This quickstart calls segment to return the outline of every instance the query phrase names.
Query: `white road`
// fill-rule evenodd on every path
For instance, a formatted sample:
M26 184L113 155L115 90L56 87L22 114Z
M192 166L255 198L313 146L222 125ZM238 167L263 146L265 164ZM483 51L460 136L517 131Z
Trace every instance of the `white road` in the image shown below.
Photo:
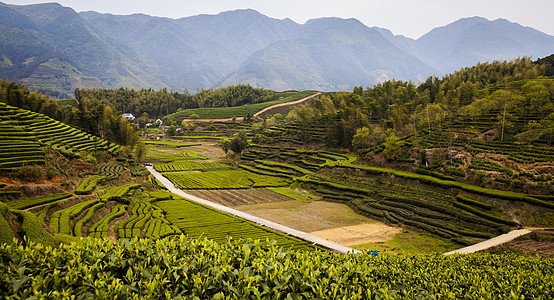
M458 254L456 253L463 254L472 253L490 248L499 245L506 243L520 236L530 233L531 231L527 229L520 229L518 230L511 231L507 233L482 242L467 247L444 253L445 255L454 254Z
M186 193L178 188L168 179L158 172L151 166L147 166L148 171L166 187L171 192L185 198L235 216L257 224L298 238L309 242L337 253L344 254L352 253L353 254L359 254L361 251L342 245L321 238L283 225L236 210Z

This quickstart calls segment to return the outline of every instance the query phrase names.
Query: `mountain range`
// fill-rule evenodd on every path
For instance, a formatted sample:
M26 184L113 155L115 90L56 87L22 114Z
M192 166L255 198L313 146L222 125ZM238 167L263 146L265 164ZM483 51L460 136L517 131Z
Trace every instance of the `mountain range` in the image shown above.
M321 18L299 24L289 19L280 20L271 18L249 9L224 12L216 15L200 15L178 19L174 19L137 14L123 16L93 12L78 12L56 3L25 5L9 5L0 2L0 79L23 82L32 89L50 93L55 98L71 97L75 88L168 88L176 91L215 87L244 83L280 91L293 89L300 90L313 89L325 91L351 89L355 86L368 86L390 79L422 81L431 75L439 76L480 62L511 59L524 56L539 58L554 53L554 36L502 19L492 21L479 17L461 19L443 27L436 28L416 40L393 34L387 29L367 26L355 19Z

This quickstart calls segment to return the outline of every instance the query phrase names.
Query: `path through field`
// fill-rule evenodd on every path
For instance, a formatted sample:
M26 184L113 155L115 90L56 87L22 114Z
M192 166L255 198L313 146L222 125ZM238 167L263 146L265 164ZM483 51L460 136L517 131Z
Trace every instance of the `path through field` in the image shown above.
M321 94L321 92L318 92L314 94L298 100L282 103L273 105L265 108L257 112L253 115L255 117L269 110L279 107L294 105L299 104L315 97ZM186 118L182 121L193 122L228 122L233 120L233 118L213 119L186 119ZM235 121L243 121L245 117L237 117L236 116Z
M272 229L310 242L314 244L341 254L353 253L357 255L361 251L342 245L338 244L310 234L258 217L221 205L195 196L187 193L175 187L169 180L159 173L151 166L147 166L148 171L166 187L169 191L187 199L194 201L213 208L223 212L228 213L241 218Z
M446 255L459 253L462 254L472 253L490 248L499 245L509 242L520 236L527 234L531 232L531 230L525 229L521 229L519 230L515 230L501 235L485 241L480 243L475 244L467 247L444 253Z

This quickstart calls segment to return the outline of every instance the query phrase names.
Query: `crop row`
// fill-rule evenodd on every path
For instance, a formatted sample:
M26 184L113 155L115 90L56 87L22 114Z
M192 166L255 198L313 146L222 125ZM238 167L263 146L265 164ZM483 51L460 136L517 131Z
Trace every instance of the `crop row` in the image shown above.
M125 170L125 167L121 166L119 163L115 162L110 164L103 165L99 167L99 172L101 175L105 175L107 180L111 180L116 178L120 176Z
M118 234L119 238L124 238L141 237L141 233L148 221L150 220L151 216L152 205L148 202L143 201L139 201L134 203L130 210L129 214L130 218L118 224L114 229Z
M90 200L88 201L82 202L67 208L54 212L48 221L48 224L52 229L55 233L60 233L69 235L73 235L73 230L72 223L75 218L88 208L98 203L98 200Z
M469 192L496 198L525 202L530 204L552 208L554 204L549 202L543 201L529 195L510 191L505 191L486 188L450 180L444 180L432 177L432 176L418 174L406 171L374 167L362 166L347 164L342 165L337 165L337 167L352 169L362 170L368 173L377 175L386 174L390 174L407 179L417 180L423 183L439 186L445 188L457 188Z
M48 117L44 115L13 107L0 102L0 126L7 127L5 126L19 127L29 134L16 133L12 135L20 139L32 140L37 139L43 144L47 145L67 156L72 157L79 157L78 151L101 150L109 150L113 153L119 151L120 147L112 143L98 138ZM14 131L6 131L3 133L9 133Z
M103 203L97 203L88 209L87 214L76 222L73 229L73 232L76 237L82 237L83 235L82 230L83 226L91 220L95 212L99 209L105 206L105 204Z
M55 194L37 197L24 199L15 201L7 202L8 206L12 209L21 210L33 207L42 205L56 201L68 198L74 196L70 193L58 193L60 194Z
M36 136L32 133L23 131L21 128L9 126L0 126L0 169L7 171L13 170L18 167L25 165L38 164L45 164L45 152L41 149Z
M513 173L510 169L500 165L496 163L486 161L472 160L470 165L469 168L481 170L491 171L502 172L507 174L511 176Z
M105 202L110 201L117 201L121 202L123 201L128 202L124 199L132 190L140 188L142 186L139 184L128 184L126 185L125 185L113 187L107 190L105 194L100 197L101 200Z
M181 198L173 200L156 202L156 205L163 210L168 221L178 228L190 238L207 238L215 241L224 242L230 237L234 239L247 239L247 238L264 240L267 239L275 240L279 246L286 247L291 247L295 249L311 249L311 246L306 242L273 231L224 213L212 209L196 203Z
M227 169L231 166L225 164L219 163L209 163L187 162L181 162L177 163L156 164L155 167L156 171L161 172L187 171L200 170L226 169Z
M153 204L152 217L147 228L145 235L146 238L150 238L157 239L165 237L170 235L183 234L176 226L172 225L169 221L165 219L163 212L161 209L154 205Z
M77 187L75 193L78 195L82 195L91 194L94 190L98 184L103 182L106 180L106 176L102 175L93 175L86 177Z
M184 189L237 189L261 187L270 187L285 186L289 184L285 179L255 174L242 170L227 170L225 171L213 171L197 173L184 173L174 172L166 173L165 176L175 184Z
M97 222L90 227L89 232L89 236L97 238L107 237L108 235L109 224L112 220L121 216L125 214L128 205L118 205L113 207L110 213L102 218Z

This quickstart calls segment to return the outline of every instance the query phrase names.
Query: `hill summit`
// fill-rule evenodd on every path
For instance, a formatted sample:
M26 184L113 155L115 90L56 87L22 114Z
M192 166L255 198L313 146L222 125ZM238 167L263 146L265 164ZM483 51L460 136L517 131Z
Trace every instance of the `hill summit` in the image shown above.
M200 15L178 19L173 19L137 14L123 16L93 12L78 12L56 3L50 3L18 6L0 3L0 78L22 82L30 87L59 98L72 96L75 88L127 87L132 88L168 88L179 91L185 88L191 90L245 83L277 90L302 89L349 90L358 85L374 84L389 79L421 81L431 75L439 76L479 62L510 59L523 56L537 58L549 55L554 47L554 37L524 26L501 19L492 21L478 17L462 19L446 26L434 29L417 40L395 35L385 29L367 26L355 19L321 18L299 24L289 19L277 20L250 9L229 11L214 15Z

